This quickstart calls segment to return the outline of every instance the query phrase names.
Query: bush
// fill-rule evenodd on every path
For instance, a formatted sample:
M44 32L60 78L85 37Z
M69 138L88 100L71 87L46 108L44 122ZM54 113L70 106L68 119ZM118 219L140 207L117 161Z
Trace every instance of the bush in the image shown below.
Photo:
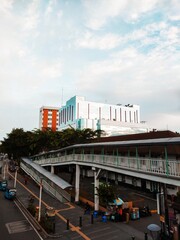
M29 204L28 208L27 209L31 214L34 218L36 214L36 209L34 205L33 204Z
M40 223L41 225L48 234L56 232L55 231L55 225L54 221L51 220L51 219L44 216L42 216L41 219Z

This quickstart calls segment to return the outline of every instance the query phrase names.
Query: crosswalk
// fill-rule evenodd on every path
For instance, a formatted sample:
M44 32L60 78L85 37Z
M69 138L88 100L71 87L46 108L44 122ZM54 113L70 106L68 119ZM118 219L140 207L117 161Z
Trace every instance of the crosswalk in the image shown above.
M32 228L27 220L24 220L20 221L10 222L5 224L7 229L9 233L10 234L22 232L24 232L32 230Z

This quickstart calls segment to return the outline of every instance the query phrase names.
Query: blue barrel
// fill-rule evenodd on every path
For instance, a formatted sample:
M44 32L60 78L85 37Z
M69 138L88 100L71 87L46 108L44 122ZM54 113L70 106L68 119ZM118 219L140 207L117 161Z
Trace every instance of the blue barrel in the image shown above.
M94 218L97 218L98 216L98 211L94 211L93 214Z

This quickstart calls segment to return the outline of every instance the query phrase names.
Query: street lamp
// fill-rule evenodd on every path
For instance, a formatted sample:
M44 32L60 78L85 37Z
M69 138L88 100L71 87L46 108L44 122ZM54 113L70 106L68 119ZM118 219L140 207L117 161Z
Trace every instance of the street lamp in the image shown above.
M40 186L39 199L39 207L38 218L38 222L40 222L41 218L41 207L42 195L42 191L43 183L42 185L43 178L40 178Z
M17 178L17 173L19 169L18 165L16 168L14 182L14 188L16 188Z
M159 238L161 229L160 226L159 226L155 224L150 224L150 226L149 224L147 228L150 232L150 234L153 240L158 240Z

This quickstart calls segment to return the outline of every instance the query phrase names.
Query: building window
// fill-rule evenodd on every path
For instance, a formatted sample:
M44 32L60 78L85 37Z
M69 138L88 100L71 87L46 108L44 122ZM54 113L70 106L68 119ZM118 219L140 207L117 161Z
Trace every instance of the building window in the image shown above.
M71 120L71 104L69 107L69 120Z
M132 122L131 117L131 111L129 111L129 121Z
M69 113L68 115L69 111L68 113L69 110L67 106L67 122L69 119L69 115L68 117Z
M72 105L72 107L71 115L72 117L72 122L74 119L73 120L74 109Z

